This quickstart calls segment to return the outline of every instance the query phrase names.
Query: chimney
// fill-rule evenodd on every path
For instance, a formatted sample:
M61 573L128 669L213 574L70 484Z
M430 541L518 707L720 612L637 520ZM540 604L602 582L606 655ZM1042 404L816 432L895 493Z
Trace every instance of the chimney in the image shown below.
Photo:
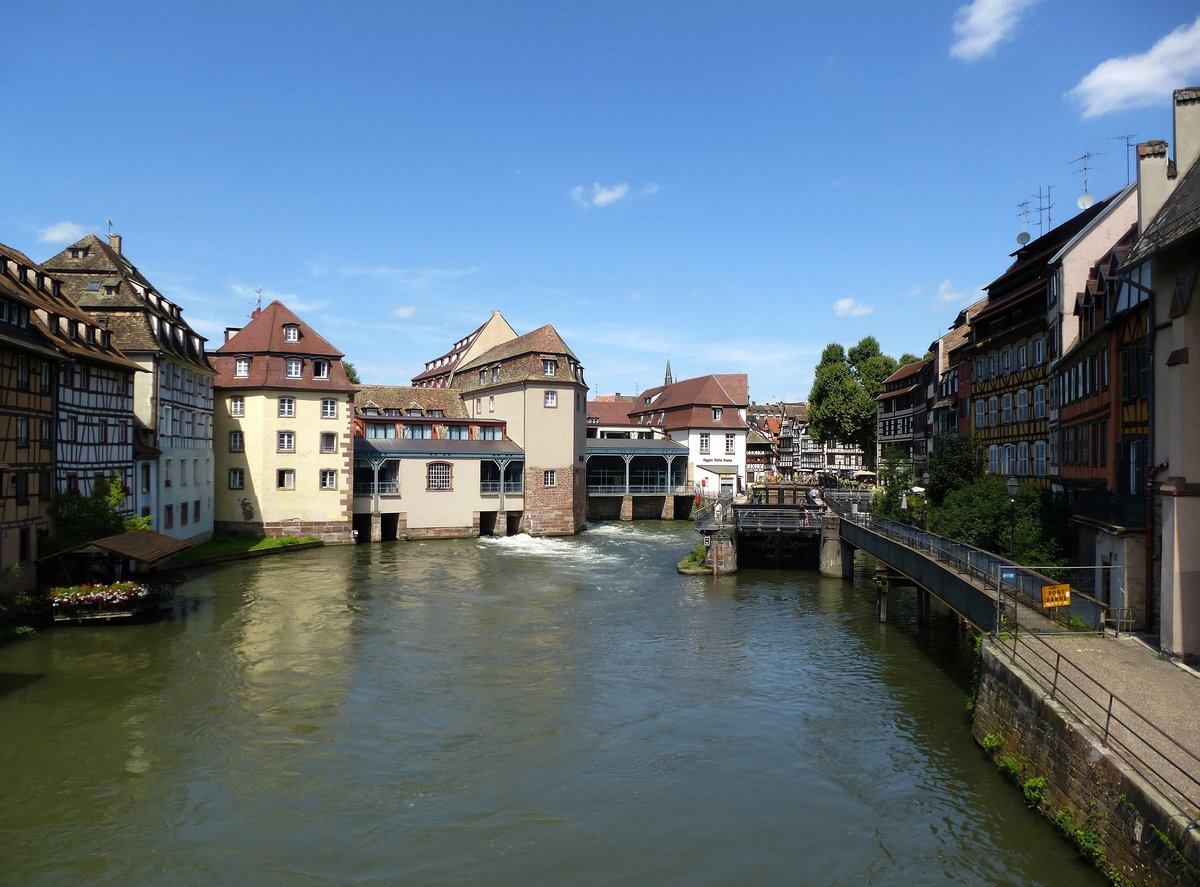
M241 328L233 327L226 327L224 331L224 340L226 343L230 341L231 338L239 332Z
M122 253L122 238L120 234L109 232L109 246L119 257Z
M1163 205L1174 187L1174 178L1170 173L1166 141L1155 140L1137 144L1137 172L1139 235L1143 232Z
M1189 87L1175 90L1173 94L1174 106L1173 133L1176 173L1180 179L1187 174L1200 155L1200 87Z

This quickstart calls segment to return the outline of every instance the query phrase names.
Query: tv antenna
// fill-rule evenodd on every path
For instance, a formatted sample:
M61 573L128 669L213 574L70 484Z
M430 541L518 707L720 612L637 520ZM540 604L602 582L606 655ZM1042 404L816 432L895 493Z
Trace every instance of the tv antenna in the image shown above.
M1031 237L1028 230L1030 207L1029 200L1025 200L1017 204L1018 213L1017 213L1022 225L1022 229L1017 236L1016 239L1020 246L1024 246L1030 241Z
M1037 202L1039 237L1043 232L1043 214L1045 217L1045 231L1049 231L1052 226L1052 222L1051 211L1054 205L1051 199L1051 194L1053 186L1047 186L1043 189L1041 186L1036 194Z
M1123 140L1125 146L1126 166L1126 171L1127 175L1126 184L1130 184L1131 178L1130 163L1131 149L1135 144L1131 141L1138 133L1132 133L1111 137L1110 140Z
M1083 155L1070 162L1071 164L1082 163L1083 186L1083 192L1077 200L1077 205L1081 210L1085 210L1095 204L1095 198L1088 192L1088 183L1091 159L1099 155L1099 154L1088 151Z

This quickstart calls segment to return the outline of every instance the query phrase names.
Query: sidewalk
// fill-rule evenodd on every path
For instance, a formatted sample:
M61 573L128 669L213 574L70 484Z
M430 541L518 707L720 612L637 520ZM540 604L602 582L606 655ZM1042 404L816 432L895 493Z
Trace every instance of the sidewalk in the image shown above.
M1016 638L1001 638L995 648L1005 659L1012 659L1015 640L1018 667L1036 679L1056 700L1075 713L1099 737L1132 768L1193 819L1200 816L1200 679L1195 672L1167 661L1138 637L1072 633L1048 633L1019 630Z

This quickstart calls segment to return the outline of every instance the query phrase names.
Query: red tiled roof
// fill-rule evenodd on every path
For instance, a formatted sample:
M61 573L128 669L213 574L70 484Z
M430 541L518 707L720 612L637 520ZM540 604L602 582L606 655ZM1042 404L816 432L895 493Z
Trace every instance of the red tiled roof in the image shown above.
M279 301L275 301L253 316L249 324L235 334L210 357L217 374L213 384L220 388L275 388L328 391L332 393L354 392L357 388L347 379L341 359L343 354ZM312 379L312 358L320 358L329 361L329 378L324 380ZM286 371L288 358L299 358L303 361L302 378L288 378ZM238 357L250 357L249 375L243 377L234 376ZM298 328L298 341L287 341L285 330L289 325Z

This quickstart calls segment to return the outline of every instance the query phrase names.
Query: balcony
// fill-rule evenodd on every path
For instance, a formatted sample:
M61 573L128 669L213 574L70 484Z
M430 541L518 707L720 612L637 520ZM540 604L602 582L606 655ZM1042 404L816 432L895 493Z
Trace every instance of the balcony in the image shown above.
M1075 491L1072 497L1072 515L1074 519L1095 524L1134 529L1144 529L1146 525L1146 500L1144 496L1123 495L1100 489L1085 489Z
M398 481L381 481L377 484L370 482L356 482L354 485L354 496L372 496L377 492L381 495L399 496L399 485Z
M480 484L480 491L481 495L499 495L501 485L499 481L482 481ZM505 495L523 495L523 480L516 480L514 481L505 481L503 485Z

